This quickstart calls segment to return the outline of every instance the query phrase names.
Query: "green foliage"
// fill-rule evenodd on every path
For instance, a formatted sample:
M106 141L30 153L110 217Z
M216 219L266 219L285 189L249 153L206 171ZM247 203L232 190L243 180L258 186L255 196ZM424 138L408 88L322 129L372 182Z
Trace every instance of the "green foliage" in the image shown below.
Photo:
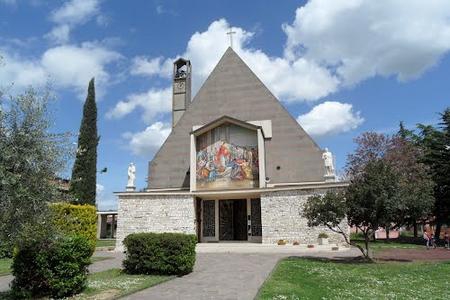
M319 232L318 238L320 238L327 239L329 237L328 234L327 234L323 232L321 232L320 234Z
M0 97L0 236L2 256L9 255L12 247L16 242L21 231L27 226L45 223L48 213L48 202L52 202L58 197L57 190L54 183L54 179L58 173L63 170L65 161L67 157L67 140L64 135L58 135L49 133L52 124L50 114L48 110L50 98L48 91L38 92L32 88L20 95L11 97L7 99Z
M148 274L171 275L184 275L192 272L195 261L195 248L197 240L195 235L189 235L178 233L137 233L128 235L123 242L126 248L126 258L123 263L125 271L130 274Z
M12 267L14 278L12 285L12 290L16 298L27 297L37 298L43 296L51 296L55 298L60 298L81 292L85 286L88 272L87 268L90 263L90 258L92 253L91 244L87 239L81 236L51 237L39 234L36 236L29 236L19 243L14 255Z
M72 172L70 191L74 198L76 203L95 205L96 193L97 153L97 148L99 140L97 132L97 109L95 99L95 93L94 78L89 82L88 93L83 110L83 114L78 139L78 146L75 160Z
M436 230L435 235L439 236L442 223L450 223L450 136L450 108L447 108L441 115L441 122L437 128L420 124L418 127L420 132L417 138L417 143L422 149L424 153L422 160L429 168L429 172L435 184L434 191L435 200L433 213L436 219Z
M61 234L68 235L72 235L76 234L85 237L91 244L92 249L95 249L97 229L97 215L95 206L89 205L76 205L68 203L56 203L51 205L52 219L55 229L59 231Z

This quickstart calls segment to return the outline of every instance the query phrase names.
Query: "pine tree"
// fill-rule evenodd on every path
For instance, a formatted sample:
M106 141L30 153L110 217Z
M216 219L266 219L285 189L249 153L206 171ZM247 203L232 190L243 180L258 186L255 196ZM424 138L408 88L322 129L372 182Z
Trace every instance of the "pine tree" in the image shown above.
M97 110L95 98L95 92L94 79L93 77L89 83L88 93L83 110L83 115L78 138L78 144L75 162L72 172L71 185L70 190L75 199L75 203L86 204L90 204L95 205L96 191L96 181L97 147L99 140L97 132Z

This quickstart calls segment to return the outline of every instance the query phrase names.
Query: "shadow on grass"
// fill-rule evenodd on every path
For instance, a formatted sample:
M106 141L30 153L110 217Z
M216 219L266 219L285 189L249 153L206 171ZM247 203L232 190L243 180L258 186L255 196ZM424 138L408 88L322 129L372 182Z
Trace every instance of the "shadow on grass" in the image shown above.
M375 262L373 261L365 258L361 256L355 257L337 257L329 258L310 256L304 256L300 257L296 256L291 256L287 259L294 260L307 260L319 262L329 262L345 264L370 264Z

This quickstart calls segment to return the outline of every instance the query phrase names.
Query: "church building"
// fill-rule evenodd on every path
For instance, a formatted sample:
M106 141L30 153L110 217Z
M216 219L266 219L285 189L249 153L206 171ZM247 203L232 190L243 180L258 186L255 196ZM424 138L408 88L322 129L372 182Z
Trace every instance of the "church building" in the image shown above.
M321 149L237 54L229 47L195 96L191 101L191 79L193 69L189 61L181 58L174 62L173 78L172 117L172 131L149 165L147 190L137 192L133 186L127 187L127 191L117 193L119 199L116 249L123 250L122 241L129 234L137 232L179 232L197 235L199 242L245 241L256 243L273 244L286 239L288 243L315 244L319 233L326 232L333 243L343 243L342 237L325 228L310 228L302 215L303 205L310 196L345 187L346 183L336 181L330 152Z

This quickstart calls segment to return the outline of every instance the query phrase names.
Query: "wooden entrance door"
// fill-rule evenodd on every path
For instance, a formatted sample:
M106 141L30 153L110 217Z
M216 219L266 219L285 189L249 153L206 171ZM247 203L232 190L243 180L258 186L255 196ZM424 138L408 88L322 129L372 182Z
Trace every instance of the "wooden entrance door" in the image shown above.
M236 200L219 200L219 240L247 240L247 204L245 199L240 199Z

